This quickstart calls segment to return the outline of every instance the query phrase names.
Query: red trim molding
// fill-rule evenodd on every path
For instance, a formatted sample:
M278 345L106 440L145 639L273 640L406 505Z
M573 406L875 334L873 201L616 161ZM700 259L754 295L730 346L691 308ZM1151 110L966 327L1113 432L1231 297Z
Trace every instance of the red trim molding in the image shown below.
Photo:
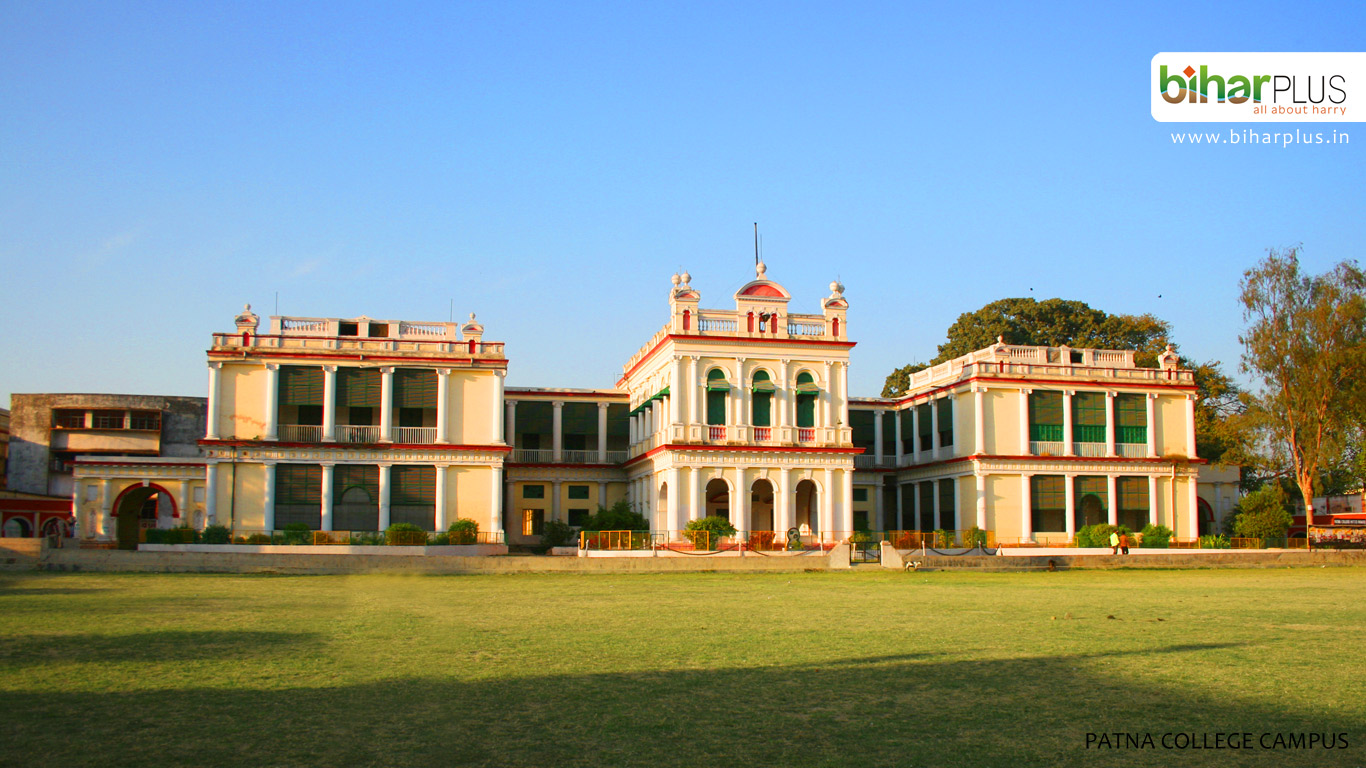
M440 365L473 365L497 369L507 369L508 360L504 358L479 359L466 357L456 358L410 357L362 353L344 354L325 352L298 352L279 352L256 348L237 350L207 350L208 357L212 359L235 360L244 360L252 358L294 359L298 360L321 359L391 362L430 363Z
M618 384L622 383L654 356L664 344L670 341L720 341L738 343L763 344L787 344L801 346L819 346L849 349L856 346L856 342L806 339L787 339L767 337L742 337L703 335L668 334L618 379Z
M382 449L425 450L468 450L509 453L513 450L511 446L451 444L362 443L344 443L338 442L320 443L301 443L295 442L199 439L198 445L218 447L247 447L254 448L277 447L318 449L353 448L369 450Z
M857 447L847 448L835 447L785 446L742 445L670 444L665 444L654 448L622 464L623 468L667 450L678 450L728 452L793 453L813 453L858 455L864 453L865 449Z

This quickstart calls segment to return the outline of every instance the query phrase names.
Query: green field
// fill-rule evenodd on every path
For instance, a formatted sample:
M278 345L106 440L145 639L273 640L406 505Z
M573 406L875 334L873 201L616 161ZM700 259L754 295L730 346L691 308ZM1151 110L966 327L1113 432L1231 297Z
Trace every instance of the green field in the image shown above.
M869 572L774 575L265 576L100 574L0 575L0 765L224 765L827 766L1366 765L1366 702L1360 641L1366 634L1366 569L1329 568L1284 570L1122 571L994 574ZM1165 733L1347 734L1347 750L1086 749L1086 733L1115 731L1160 736Z

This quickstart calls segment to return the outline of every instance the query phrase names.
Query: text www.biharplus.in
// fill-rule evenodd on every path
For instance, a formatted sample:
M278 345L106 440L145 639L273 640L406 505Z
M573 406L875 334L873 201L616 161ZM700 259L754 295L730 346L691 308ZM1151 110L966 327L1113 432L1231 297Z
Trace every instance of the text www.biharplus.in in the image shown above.
M1174 144L1236 144L1273 145L1283 147L1306 144L1349 144L1349 134L1335 130L1329 133L1301 131L1297 128L1292 132L1261 132L1249 129L1229 129L1227 133L1170 133L1171 139Z

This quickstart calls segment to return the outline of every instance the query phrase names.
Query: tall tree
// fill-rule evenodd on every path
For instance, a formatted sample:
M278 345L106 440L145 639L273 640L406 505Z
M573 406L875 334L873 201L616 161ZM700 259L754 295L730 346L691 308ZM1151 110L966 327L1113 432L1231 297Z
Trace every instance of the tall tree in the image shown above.
M1357 418L1366 399L1366 276L1354 262L1341 262L1323 276L1301 273L1297 247L1282 252L1272 249L1265 260L1245 273L1241 286L1246 331L1239 337L1244 346L1242 370L1259 378L1262 389L1256 401L1260 417L1270 429L1273 446L1283 457L1308 510L1312 508L1315 482L1322 471L1338 464L1352 451L1352 433L1359 433Z

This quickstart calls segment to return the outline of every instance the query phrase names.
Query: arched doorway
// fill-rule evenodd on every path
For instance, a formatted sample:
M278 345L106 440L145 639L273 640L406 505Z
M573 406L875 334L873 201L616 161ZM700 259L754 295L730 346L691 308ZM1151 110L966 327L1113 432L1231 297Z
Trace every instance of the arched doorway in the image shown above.
M351 486L344 490L334 508L333 529L340 531L376 531L378 527L378 504L366 488L359 486Z
M820 533L818 508L819 492L815 483L808 479L803 479L797 483L795 491L795 505L793 521L793 525L804 533Z
M774 488L771 482L765 479L758 479L752 484L751 495L750 520L746 521L749 525L745 530L760 531L774 531L774 505L775 495Z
M142 529L161 527L160 521L164 520L169 528L171 519L178 516L174 498L171 493L156 483L134 485L124 489L114 501L111 513L116 519L116 534L119 549L136 550Z
M29 538L31 535L31 526L29 522L19 517L12 517L5 521L3 527L3 538Z
M704 510L705 516L719 516L729 519L730 496L728 483L724 479L716 478L707 483L704 496Z
M673 521L668 520L668 495L669 491L667 482L661 482L659 488L657 505L654 516L655 520L652 525L656 530L670 530Z
M1197 497L1198 517L1198 535L1202 536L1213 535L1215 532L1215 523L1214 510L1207 500L1201 497Z

